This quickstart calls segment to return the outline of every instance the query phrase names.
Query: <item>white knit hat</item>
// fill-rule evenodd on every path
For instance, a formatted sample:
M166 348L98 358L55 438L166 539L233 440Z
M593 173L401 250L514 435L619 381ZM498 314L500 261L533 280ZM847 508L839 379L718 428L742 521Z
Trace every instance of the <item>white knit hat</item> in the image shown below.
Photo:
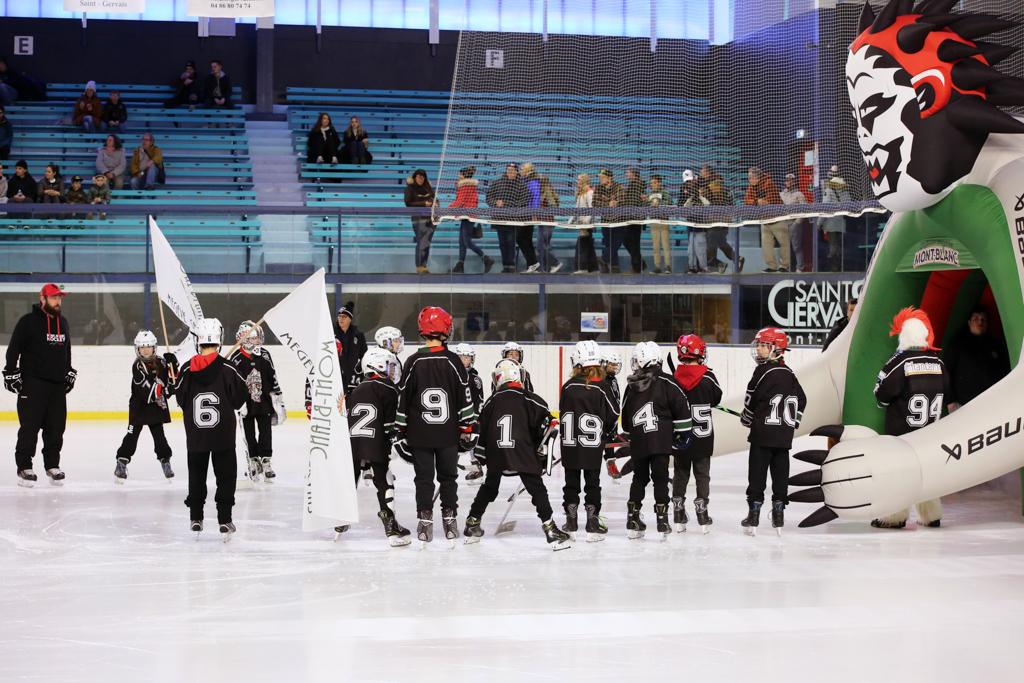
M86 83L85 90L93 89L91 90L96 91L96 82L93 80L91 80Z

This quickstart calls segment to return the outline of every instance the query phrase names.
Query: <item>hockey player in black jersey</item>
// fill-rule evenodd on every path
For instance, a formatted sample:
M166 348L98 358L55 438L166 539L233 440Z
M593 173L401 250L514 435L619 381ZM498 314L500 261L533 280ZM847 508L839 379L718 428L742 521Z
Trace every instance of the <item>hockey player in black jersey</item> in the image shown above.
M878 405L885 409L885 434L899 436L922 428L940 419L944 408L948 408L950 393L950 375L933 344L934 334L926 312L909 307L899 312L893 320L890 336L898 336L897 353L885 363L878 376L874 392ZM932 527L940 527L942 508L940 499L919 502L916 507L920 523ZM871 521L872 526L880 528L905 528L910 510L902 510L892 515Z
M226 540L236 531L232 518L237 471L235 411L244 408L249 394L245 382L234 367L219 355L223 334L222 324L215 318L206 318L200 322L195 334L199 351L180 372L173 392L183 412L188 456L189 488L185 503L190 509L191 529L198 534L203 527L205 501L207 496L207 471L212 460L216 483L215 500L220 531Z
M601 350L595 341L586 340L577 343L571 354L572 376L561 388L559 408L562 465L565 471L565 484L563 490L563 504L566 520L563 529L573 535L578 531L578 510L580 502L581 477L584 481L587 542L603 541L608 529L600 516L602 504L600 477L605 444L617 434L619 404L609 394L602 364Z
M685 531L688 518L685 508L685 498L691 470L696 481L696 497L694 501L694 509L698 523L705 533L709 533L712 520L707 512L710 488L710 467L714 444L714 437L712 411L721 401L723 392L714 374L706 364L706 343L696 334L681 335L677 341L677 356L679 363L675 369L675 378L686 394L691 407L692 421L692 441L687 449L674 451L673 504L673 521L676 532Z
M746 390L744 409L740 419L743 425L750 428L747 490L748 514L741 524L747 534L754 535L760 519L769 469L772 477L772 525L780 535L784 522L784 510L788 502L789 455L795 429L799 426L806 404L806 397L795 374L784 362L783 354L788 348L788 336L779 328L763 328L756 334L751 351L757 365Z
M419 335L425 340L425 345L408 358L403 367L396 423L402 439L412 454L415 473L416 500L418 515L417 537L424 545L433 540L433 500L435 471L440 490L442 521L446 538L453 544L458 535L456 516L458 503L457 480L460 445L465 450L473 441L473 425L476 421L467 373L461 361L445 344L452 331L452 317L440 307L425 307L418 316Z
M660 370L663 361L659 346L653 342L643 342L636 345L631 361L633 373L628 379L622 410L622 430L629 435L633 473L627 512L627 536L634 539L643 537L646 526L642 520L641 509L647 484L653 479L657 529L664 539L672 530L669 522L668 511L670 501L668 465L669 456L673 449L686 449L691 437L691 410L685 394L675 379Z
M569 535L557 527L552 517L552 509L542 477L543 467L538 457L544 434L552 420L548 406L539 396L525 389L521 383L521 365L509 358L499 362L493 374L496 390L483 405L479 420L479 438L476 448L488 460L487 475L472 504L464 531L467 544L478 542L484 533L479 524L487 506L497 498L503 473L508 472L518 474L524 486L531 496L547 540L554 551L571 547Z
M272 467L273 444L271 427L284 423L287 415L274 364L270 352L264 348L264 331L260 325L248 320L241 323L236 334L237 347L228 359L246 383L248 394L245 417L241 419L248 452L249 477L256 481L261 474L267 483L272 483L276 475Z
M391 352L381 348L369 348L361 361L361 367L364 377L347 396L348 421L356 484L364 463L368 465L372 474L379 506L378 514L391 547L405 546L411 543L410 532L399 524L395 517L393 497L394 492L393 481L389 466L393 438L396 432L395 420L398 401L398 390L390 375L393 367Z
M520 370L522 377L522 382L524 389L532 393L534 390L532 380L530 374L524 367L524 350L521 345L513 341L509 341L504 344L501 351L501 360L507 359L512 360L520 365ZM495 391L496 387L492 378L491 392Z
M132 382L129 403L129 422L126 433L116 453L115 482L122 483L127 479L127 467L135 453L141 431L148 425L153 440L155 452L166 479L175 477L170 462L172 451L165 436L163 424L171 422L168 401L173 389L173 380L177 375L177 359L169 352L162 358L156 354L157 339L151 330L140 330L134 340L136 358L132 365Z
M603 384L618 412L621 407L621 391L617 377L621 367L621 356L615 351L608 349L602 349L601 353L602 365L604 372L604 379ZM617 458L624 452L628 453L628 449L621 449L609 447L605 449L604 455L608 475L617 480L632 470L632 464L628 459L621 471L617 464Z
M475 413L479 414L483 402L484 386L483 382L474 366L475 358L475 351L472 345L465 343L459 343L451 347L452 352L459 356L468 374L472 401ZM469 485L479 485L483 482L485 460L477 456L475 450L475 438L474 440L473 449L468 451L469 462L465 479Z

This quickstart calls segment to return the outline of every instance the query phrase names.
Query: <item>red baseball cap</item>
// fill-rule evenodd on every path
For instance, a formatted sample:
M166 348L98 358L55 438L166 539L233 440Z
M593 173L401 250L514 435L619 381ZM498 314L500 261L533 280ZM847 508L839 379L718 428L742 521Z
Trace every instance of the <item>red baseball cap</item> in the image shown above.
M66 296L67 294L60 285L49 283L43 286L40 292L41 296Z

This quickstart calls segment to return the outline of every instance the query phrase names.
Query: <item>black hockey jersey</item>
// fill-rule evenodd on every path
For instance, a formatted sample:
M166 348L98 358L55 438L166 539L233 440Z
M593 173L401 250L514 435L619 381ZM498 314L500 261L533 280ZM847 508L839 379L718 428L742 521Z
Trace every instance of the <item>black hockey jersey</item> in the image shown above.
M148 362L137 357L132 366L132 383L129 404L129 423L133 425L143 425L162 424L171 422L167 400L173 392L173 386L170 380L168 368L163 359L154 355Z
M537 453L542 437L551 420L549 408L543 399L517 384L510 383L493 393L484 404L479 418L479 436L476 448L477 455L486 458L488 469L496 467L503 471L512 471L520 473L541 474L542 468Z
M483 401L484 387L483 382L478 372L475 368L471 367L467 369L469 381L471 397L472 402L475 413L479 414L482 407Z
M220 450L234 450L236 441L236 425L235 412L246 403L248 392L246 385L233 366L217 354L204 356L196 355L181 369L174 391L177 400L183 411L188 452L204 452Z
M885 434L897 436L919 429L940 419L950 393L950 377L945 365L936 352L923 350L907 350L896 354L885 364L879 374L874 391L878 405L885 409Z
M534 390L530 373L520 364L520 376L523 388L529 393L534 393ZM491 392L495 392L497 388L492 376ZM497 367L496 363L495 367Z
M768 361L757 365L746 390L744 406L740 419L742 424L750 428L748 441L756 446L791 449L794 432L801 422L806 405L806 397L793 371L785 363Z
M561 391L559 405L559 413L562 465L568 469L601 469L605 445L616 434L619 407L609 394L606 381L590 381L583 377L573 377L564 384Z
M457 446L461 430L470 428L476 419L468 376L460 358L444 346L420 348L406 360L403 368L396 422L398 429L404 432L410 448L443 448Z
M229 356L229 361L236 369L244 381L248 390L247 409L249 415L271 415L275 413L271 395L281 393L276 374L276 370L269 351L263 348L253 353L246 352L243 348L238 348Z
M621 409L621 403L622 401L619 383L616 376L606 375L606 376L602 383L615 406L617 411Z
M659 369L651 368L629 377L623 401L622 414L622 430L629 434L631 453L635 456L666 455L670 453L675 440L684 436L692 429L691 410L685 394L675 379Z
M701 365L680 365L676 367L675 378L686 394L691 407L692 421L692 441L686 452L692 458L703 458L712 456L714 448L713 409L720 404L723 392L711 368Z
M352 390L346 399L350 437L353 455L356 460L370 462L389 462L393 436L396 430L395 422L398 400L398 389L388 378L374 375L365 379Z

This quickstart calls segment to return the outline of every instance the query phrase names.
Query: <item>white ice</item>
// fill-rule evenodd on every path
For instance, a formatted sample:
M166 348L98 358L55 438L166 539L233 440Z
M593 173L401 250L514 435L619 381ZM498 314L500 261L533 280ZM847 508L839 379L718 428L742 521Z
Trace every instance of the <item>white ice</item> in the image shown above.
M747 459L741 454L714 459L712 470L712 533L703 537L695 527L662 543L654 540L651 490L645 506L648 540L628 541L623 528L627 484L604 479L605 514L612 532L606 541L555 553L548 550L528 499L518 501L515 533L495 538L492 532L515 485L510 479L483 520L487 534L481 544L448 550L443 540L424 550L388 547L380 530L372 487L359 486L364 521L335 543L332 533L306 534L300 530L303 422L295 420L274 431L278 484L237 494L235 539L222 544L213 524L212 477L207 530L197 542L186 527L184 442L179 423L170 428L177 479L165 484L146 433L123 486L113 483L114 454L123 426L106 423L69 424L63 465L69 477L63 489L40 482L34 490L16 488L13 461L0 479L0 681L416 681L786 681L1020 681L1019 648L1024 631L1024 531L1018 502L997 491L979 489L947 499L943 528L880 532L856 523L799 530L795 524L814 507L792 504L783 538L776 537L764 519L756 539L740 534ZM415 527L411 466L396 462L398 518L408 528ZM0 443L12 452L16 425L0 424ZM476 489L460 485L461 523ZM549 486L556 512L560 510L560 474Z

